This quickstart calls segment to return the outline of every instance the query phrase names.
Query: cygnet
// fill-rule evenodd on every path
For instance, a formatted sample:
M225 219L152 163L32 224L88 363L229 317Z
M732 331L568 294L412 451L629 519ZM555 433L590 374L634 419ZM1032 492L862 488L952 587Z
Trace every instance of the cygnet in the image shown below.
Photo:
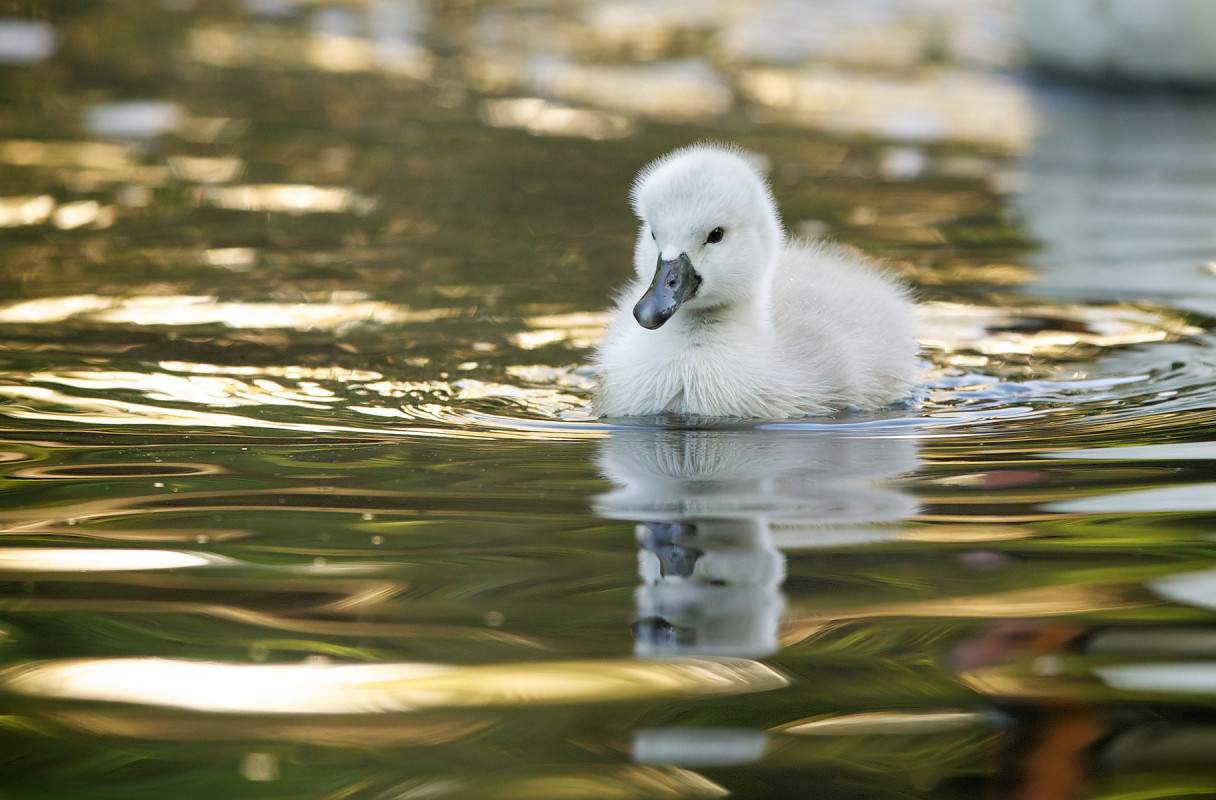
M845 409L873 410L907 398L915 380L917 347L913 333L912 304L905 286L857 250L825 242L787 239L767 183L737 148L699 143L673 152L644 167L633 185L630 199L641 223L634 252L635 277L620 294L605 336L596 353L597 383L593 403L598 415L612 417L675 414L776 420L828 414Z

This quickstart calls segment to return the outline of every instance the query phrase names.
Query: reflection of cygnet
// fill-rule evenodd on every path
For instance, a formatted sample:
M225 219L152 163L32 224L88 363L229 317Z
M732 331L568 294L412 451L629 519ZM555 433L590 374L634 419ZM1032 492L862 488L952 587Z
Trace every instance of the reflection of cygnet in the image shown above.
M596 498L596 512L607 518L653 521L724 519L763 520L787 546L814 547L818 538L825 544L839 544L855 535L867 541L889 536L873 524L902 520L917 512L914 498L877 481L914 470L917 465L917 440L905 435L858 435L855 431L677 430L615 431L600 450L600 471L618 487Z
M776 651L777 624L785 603L779 587L784 577L784 558L772 545L766 528L762 523L736 520L677 523L641 523L636 527L639 545L639 572L643 582L637 592L636 652L643 655L679 653L759 657Z
M694 579L716 585L735 585L745 583L777 586L784 577L783 557L770 545L768 528L760 521L736 520L703 520L680 523L640 523L635 527L639 546L642 550L640 568L644 580L657 581L664 577Z
M910 305L903 288L856 250L819 242L786 241L769 187L736 149L702 143L676 151L643 168L633 189L634 208L642 222L634 252L636 279L623 291L596 359L600 379L593 401L598 413L609 416L647 415L668 412L709 416L778 419L829 413L849 407L876 409L907 397L914 379L916 347Z
M613 431L601 450L600 468L618 487L596 498L596 512L605 517L637 521L641 585L637 593L636 651L640 654L705 654L762 657L777 650L779 620L786 604L780 588L786 563L774 540L794 548L869 542L894 536L887 524L916 512L913 499L875 481L916 468L916 442L909 438L851 433L747 430L662 430Z

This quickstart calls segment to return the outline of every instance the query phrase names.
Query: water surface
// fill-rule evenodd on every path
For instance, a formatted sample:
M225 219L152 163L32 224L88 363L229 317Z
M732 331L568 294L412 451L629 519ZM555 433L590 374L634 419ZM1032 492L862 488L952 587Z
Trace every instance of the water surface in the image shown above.
M78 4L48 20L0 20L0 227L0 468L0 678L3 797L631 798L774 797L1201 797L1216 794L1212 700L1216 693L1214 338L1212 115L1204 98L1112 95L1036 86L1016 70L1004 3L936 4L936 9L823 4L834 38L788 23L799 4L767 3L743 15L730 3L425 4L137 3ZM612 291L627 277L633 233L626 192L636 168L663 151L708 135L762 153L790 230L834 237L885 257L918 289L925 379L917 398L881 413L758 425L593 418L587 362Z

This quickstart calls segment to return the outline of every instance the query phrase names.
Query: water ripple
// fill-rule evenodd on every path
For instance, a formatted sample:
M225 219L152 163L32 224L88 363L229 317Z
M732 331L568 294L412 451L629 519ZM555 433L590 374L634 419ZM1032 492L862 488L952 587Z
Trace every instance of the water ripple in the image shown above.
M727 695L779 689L788 685L788 680L767 665L744 659L601 660L461 667L438 664L315 664L261 665L209 663L149 658L70 660L19 665L0 672L0 689L26 696L133 703L224 713L329 714L404 712L425 709L619 701L658 697Z
M380 368L278 364L230 364L168 359L117 369L87 363L0 372L1 412L13 419L79 425L155 425L293 433L345 433L354 435L561 439L601 438L609 428L671 424L667 419L618 420L612 426L596 420L589 404L593 378L584 362L605 321L604 314L580 312L523 317L524 330L509 334L516 363L505 363L496 346L473 341L461 352L483 352L484 358L448 365L410 356L411 371L430 373L411 379ZM1164 425L1172 414L1208 408L1216 366L1211 337L1196 316L1157 306L1010 303L998 306L928 303L921 307L921 339L927 360L925 383L916 399L877 413L775 423L764 427L814 430L824 428L899 429L911 426L925 432L1032 428L1047 424L1074 428L1117 427L1134 418L1141 424ZM84 295L16 303L0 309L0 323L38 325L68 321L91 325L205 325L338 330L356 322L385 333L402 324L418 330L456 314L450 309L411 309L365 300L326 304L218 303L212 298L179 297L126 300Z

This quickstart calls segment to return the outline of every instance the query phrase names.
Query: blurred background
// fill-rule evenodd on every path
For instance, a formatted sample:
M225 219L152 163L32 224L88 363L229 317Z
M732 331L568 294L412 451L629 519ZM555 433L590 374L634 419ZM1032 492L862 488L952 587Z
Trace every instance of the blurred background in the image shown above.
M791 229L869 244L912 265L932 261L937 282L961 267L954 244L1035 244L1034 272L1003 269L1000 283L1037 282L1041 294L1115 299L1178 293L1195 310L1212 310L1211 241L1213 111L1201 96L1137 89L1128 84L1206 86L1214 77L1212 13L1203 2L1123 0L1058 4L1033 0L702 0L527 2L333 2L168 0L148 5L111 1L11 4L0 26L4 108L0 224L9 230L4 291L17 298L47 278L71 286L79 265L102 257L118 271L226 269L226 291L235 292L299 247L315 262L354 259L375 269L357 284L468 284L506 259L535 258L536 270L518 276L530 289L553 284L588 308L622 275L630 224L623 193L637 167L666 149L701 137L736 140L768 155ZM1027 67L1089 79L1084 89L1042 84ZM13 245L47 230L74 231L42 249ZM925 197L922 180L944 189ZM836 198L860 187L852 205ZM864 189L891 183L872 198ZM1086 276L1101 268L1101 287Z

